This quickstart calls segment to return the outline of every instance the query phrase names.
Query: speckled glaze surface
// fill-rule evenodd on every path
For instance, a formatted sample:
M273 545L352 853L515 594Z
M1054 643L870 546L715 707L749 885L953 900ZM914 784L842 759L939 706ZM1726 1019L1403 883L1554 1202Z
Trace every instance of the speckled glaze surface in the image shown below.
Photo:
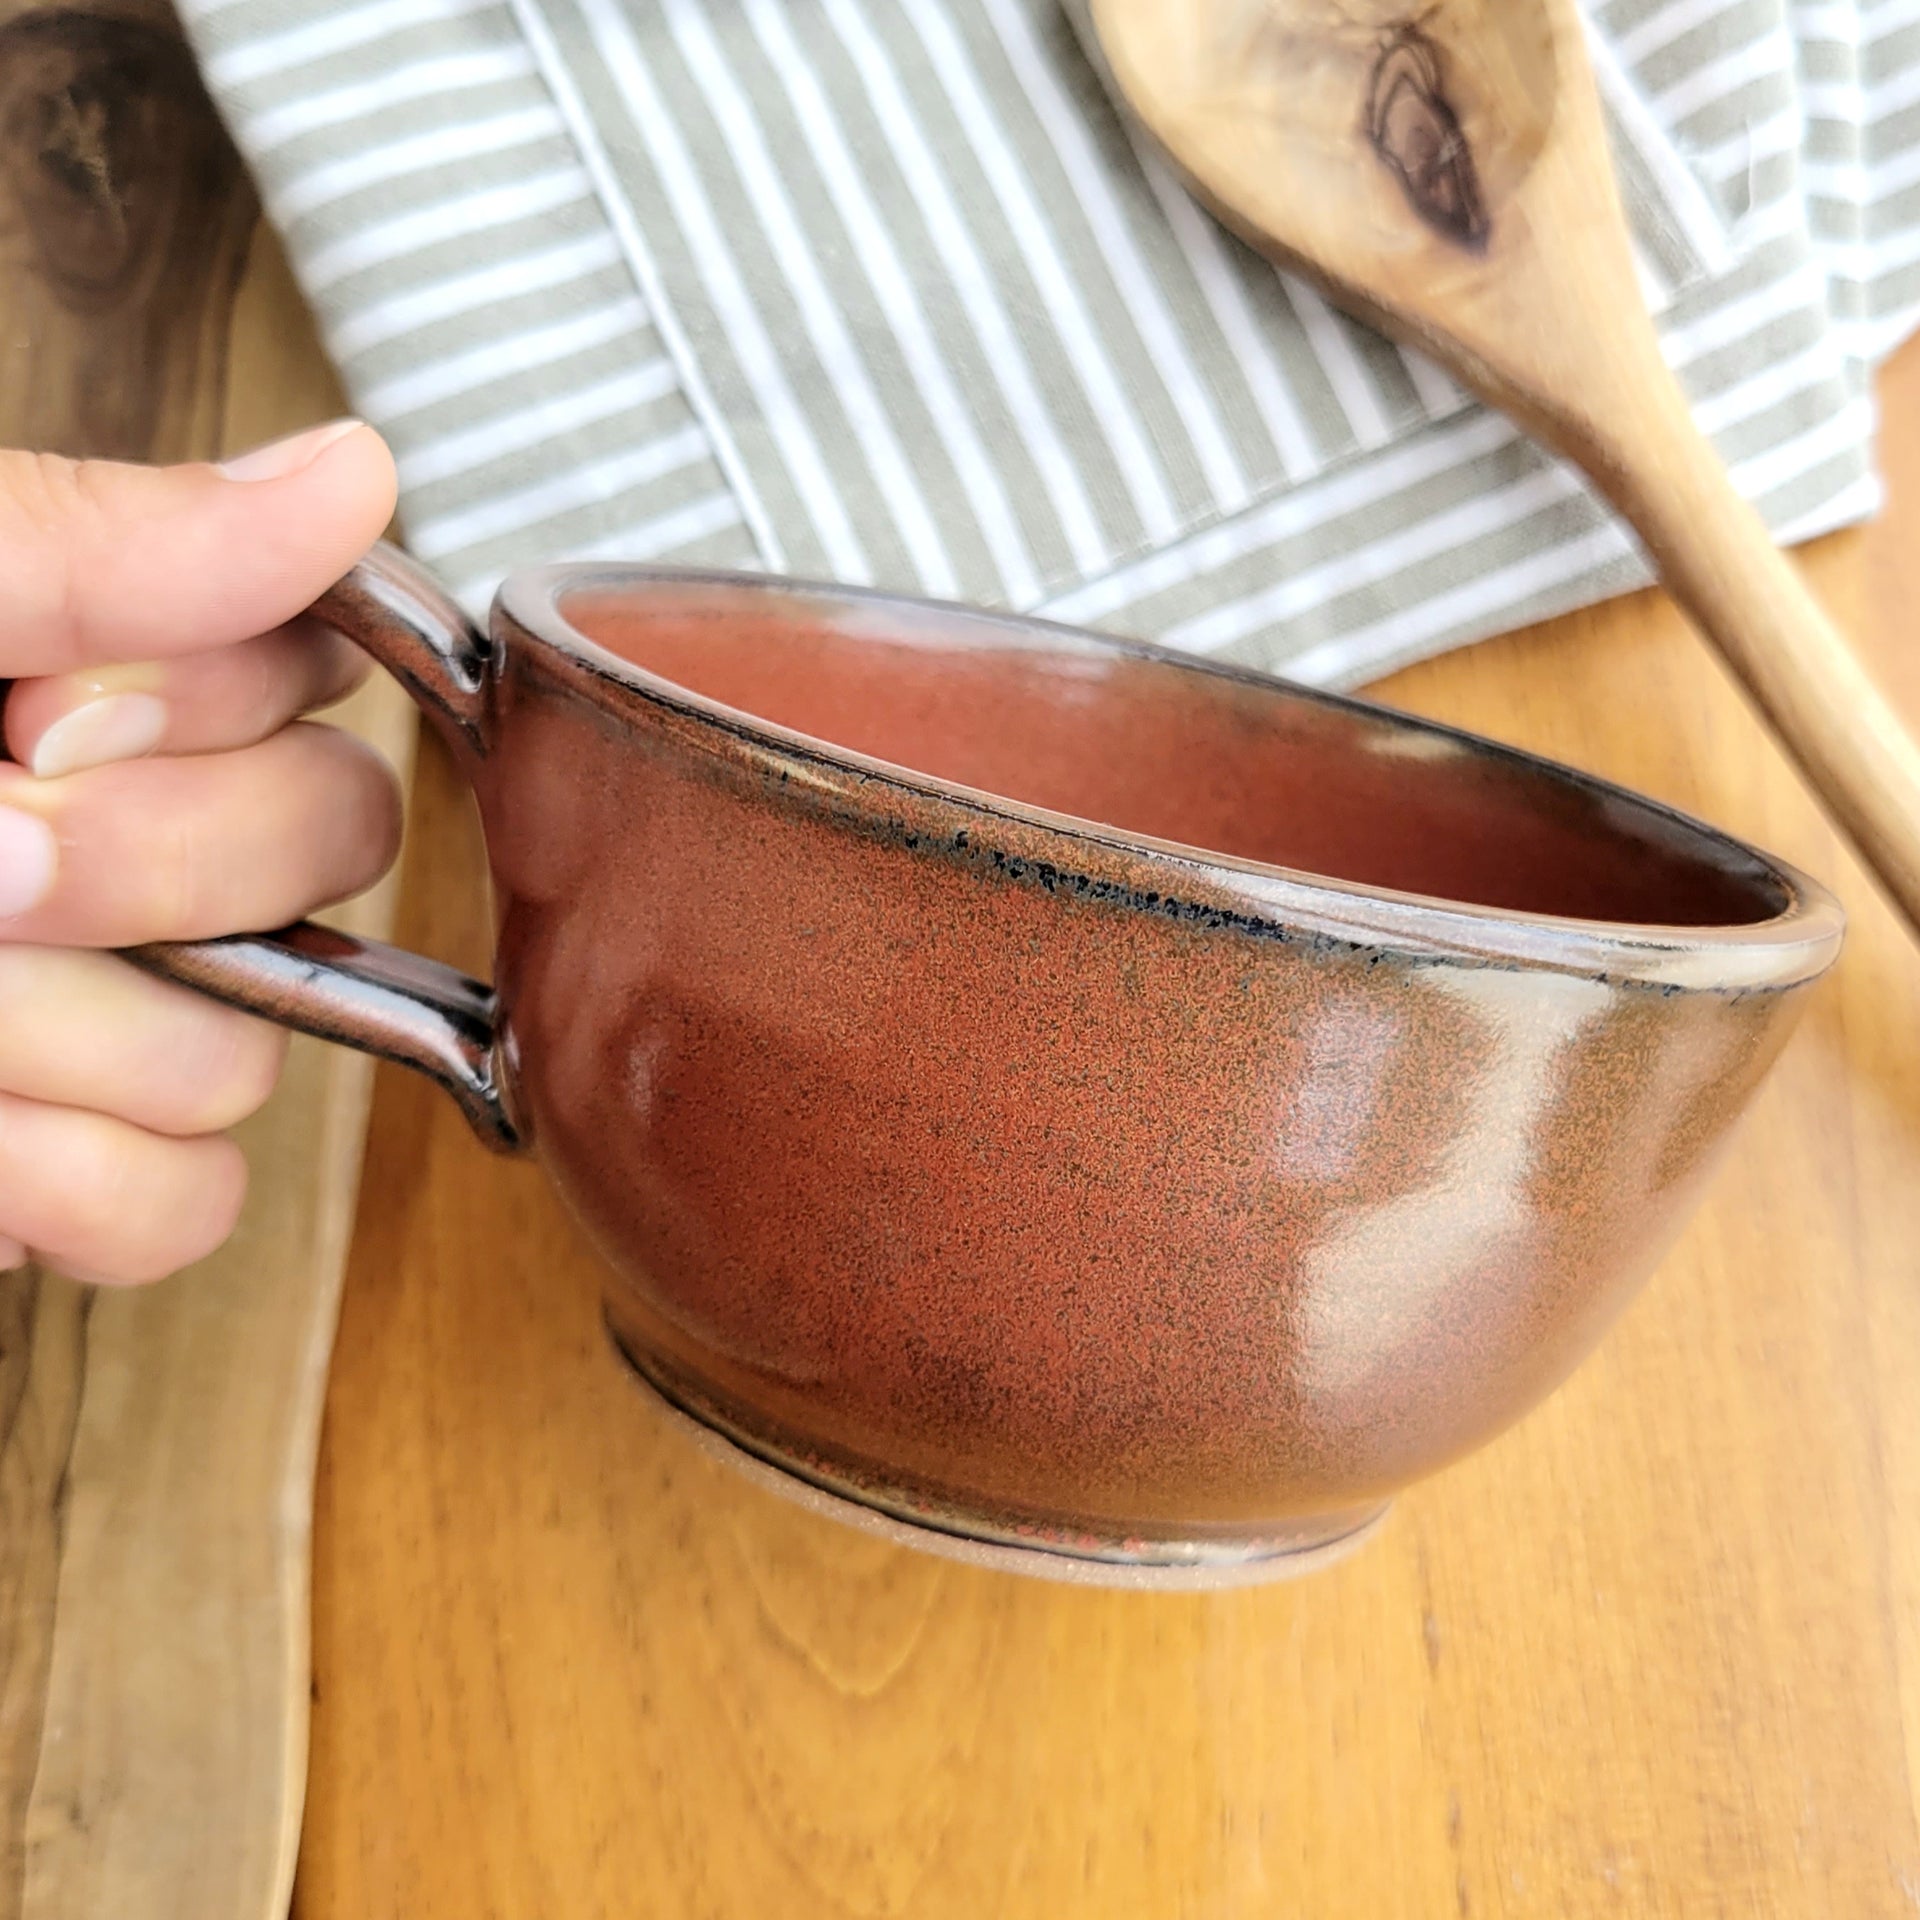
M1672 1239L1841 932L1838 908L1814 882L1650 803L1444 728L1041 625L789 584L604 569L524 575L504 589L475 686L440 719L478 794L497 893L497 1079L506 1111L609 1260L608 1322L646 1380L733 1445L829 1494L954 1539L1119 1568L1243 1569L1334 1544L1369 1524L1393 1491L1485 1440L1542 1398L1588 1351Z

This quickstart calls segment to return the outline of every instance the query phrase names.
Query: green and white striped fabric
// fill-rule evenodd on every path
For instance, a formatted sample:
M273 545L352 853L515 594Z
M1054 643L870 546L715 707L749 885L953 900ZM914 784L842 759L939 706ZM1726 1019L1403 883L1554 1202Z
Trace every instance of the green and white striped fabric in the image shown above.
M1128 137L1051 0L184 0L209 83L253 167L356 405L396 447L409 543L475 605L511 566L595 554L758 568L884 585L1046 613L1337 684L1640 583L1645 563L1583 484L1420 359L1390 346L1225 236ZM1870 369L1920 318L1920 0L1597 0L1589 34L1647 293L1702 421L1781 536L1803 537L1874 509Z

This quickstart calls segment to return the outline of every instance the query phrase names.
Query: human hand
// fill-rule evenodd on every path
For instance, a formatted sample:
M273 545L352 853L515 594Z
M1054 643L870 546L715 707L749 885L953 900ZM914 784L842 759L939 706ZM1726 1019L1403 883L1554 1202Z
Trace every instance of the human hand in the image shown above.
M341 697L363 677L364 659L350 644L297 616L376 541L394 506L395 474L384 443L366 427L339 422L229 462L158 469L0 451L0 677L11 678L3 731L14 765L0 764L0 1268L34 1256L77 1277L116 1284L156 1279L211 1252L234 1228L246 1185L244 1158L222 1132L256 1109L273 1087L286 1047L278 1029L143 973L103 948L274 928L371 884L398 849L399 803L392 772L361 742L297 717Z

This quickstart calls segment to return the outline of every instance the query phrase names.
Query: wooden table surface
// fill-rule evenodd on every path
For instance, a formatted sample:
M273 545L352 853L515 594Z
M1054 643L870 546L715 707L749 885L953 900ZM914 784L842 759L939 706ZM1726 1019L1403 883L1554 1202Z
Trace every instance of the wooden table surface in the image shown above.
M532 1920L1099 1916L1900 1915L1920 1905L1920 961L1679 616L1649 593L1397 675L1383 697L1598 769L1758 839L1833 881L1855 915L1848 951L1759 1100L1704 1210L1626 1319L1567 1389L1491 1449L1409 1494L1363 1553L1311 1581L1219 1596L1154 1597L1042 1585L900 1551L792 1508L710 1462L635 1390L599 1329L596 1265L532 1167L488 1158L426 1084L383 1068L326 1414L316 1521L312 1767L294 1910L306 1920ZM1910 716L1920 723L1920 346L1881 380L1892 507L1872 529L1824 540L1806 557L1817 587ZM326 383L266 238L244 280L171 324L226 333L219 377L255 427L296 425ZM442 756L427 752L417 775L399 933L409 944L483 968L486 914L469 811ZM203 444L217 429L145 422L149 445Z
M1488 1451L1405 1496L1377 1541L1310 1581L1216 1597L1154 1597L1047 1586L906 1553L795 1510L712 1463L643 1400L607 1347L596 1314L597 1267L533 1168L484 1158L449 1103L397 1071L381 1080L328 1406L318 1506L313 1770L296 1906L305 1920L474 1920L481 1916L1141 1916L1903 1914L1920 1904L1920 961L1679 616L1650 593L1399 674L1384 697L1595 768L1751 835L1835 882L1854 915L1847 952L1761 1096L1707 1205L1636 1307L1567 1389ZM1832 537L1807 556L1820 591L1920 719L1920 344L1882 382L1893 507L1869 532ZM429 753L420 771L399 930L410 945L485 964L479 856L447 763Z

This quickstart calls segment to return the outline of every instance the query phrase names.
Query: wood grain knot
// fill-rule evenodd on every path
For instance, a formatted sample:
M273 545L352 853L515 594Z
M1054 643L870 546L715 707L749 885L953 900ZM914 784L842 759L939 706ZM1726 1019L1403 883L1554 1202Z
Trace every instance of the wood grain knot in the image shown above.
M1373 68L1366 109L1369 142L1398 179L1413 211L1434 231L1476 252L1484 247L1490 229L1471 149L1445 89L1445 63L1440 47L1416 25L1399 27L1384 43Z
M210 210L226 190L231 163L187 49L179 39L137 21L49 9L20 15L0 27L0 225L24 228L36 267L64 306L98 312L124 300L148 275L165 272L180 224Z

